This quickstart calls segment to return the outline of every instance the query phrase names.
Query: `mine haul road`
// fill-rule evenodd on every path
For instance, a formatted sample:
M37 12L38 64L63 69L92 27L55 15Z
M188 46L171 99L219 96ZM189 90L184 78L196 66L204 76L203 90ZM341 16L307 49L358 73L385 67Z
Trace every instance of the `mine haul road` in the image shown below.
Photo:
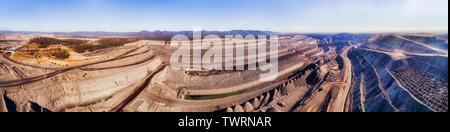
M0 81L0 88L3 88L14 87L39 81L49 78L50 78L65 72L76 69L82 69L85 67L94 65L99 64L115 61L139 55L148 53L153 50L149 49L141 53L139 53L128 55L131 53L143 47L139 47L119 56L118 57L107 60L92 63L66 68L55 68L43 67L26 64L18 62L8 57L10 56L5 54L1 56L0 57L0 62L3 62L11 64L15 64L28 67L41 69L52 70L53 70L53 72L46 74L33 77L25 78L20 80L8 81ZM153 59L154 57L155 56L151 56L146 58L145 57L144 61L140 61L136 63L132 64L127 64L127 65L111 67L102 68L84 69L89 71L96 70L100 70L111 69L130 66L139 64Z
M145 88L149 87L149 85L154 76L155 75L164 69L167 65L165 64L161 64L153 71L152 71L149 73L148 74L138 87L133 90L128 96L116 105L111 108L110 112L119 112L127 105L135 99Z

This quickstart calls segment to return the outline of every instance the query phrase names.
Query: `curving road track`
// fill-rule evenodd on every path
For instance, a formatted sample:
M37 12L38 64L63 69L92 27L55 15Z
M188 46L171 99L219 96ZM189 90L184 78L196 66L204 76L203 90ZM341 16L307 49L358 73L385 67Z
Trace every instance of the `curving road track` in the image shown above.
M127 52L119 56L112 59L97 62L66 68L53 68L36 66L22 63L16 61L12 59L7 55L0 56L0 61L4 62L8 62L8 61L16 64L33 68L44 69L49 70L53 70L53 72L46 74L33 77L26 78L20 79L22 80L6 81L0 81L0 88L3 88L14 87L39 81L49 78L53 77L62 73L76 69L82 69L89 66L115 61L131 57L148 53L153 50L147 50L141 53L134 54L130 55L129 54L134 52L138 50L138 49L143 47L139 47L139 48L134 49ZM134 64L128 64L126 65L119 66L100 68L91 68L83 69L88 71L110 69L124 67L131 66ZM155 56L151 56L147 58L146 58L142 61L135 63L136 64L137 64L143 63L150 60Z

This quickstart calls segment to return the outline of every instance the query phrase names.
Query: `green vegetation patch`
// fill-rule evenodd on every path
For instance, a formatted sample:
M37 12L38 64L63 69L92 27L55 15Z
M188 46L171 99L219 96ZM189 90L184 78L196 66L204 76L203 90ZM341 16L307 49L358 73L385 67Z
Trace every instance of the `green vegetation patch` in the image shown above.
M212 95L199 95L191 96L189 95L184 98L187 100L208 100L215 99L224 98L237 95L241 94L245 92L245 90L241 90L243 91L239 91L231 93L224 94Z
M88 43L88 41L86 40L69 39L65 40L61 40L53 38L44 37L41 37L37 38L31 39L29 43L33 43L38 44L38 47L41 48L46 48L52 45L62 45L67 46L72 48L83 44Z
M101 39L96 42L99 43L94 45L90 44L87 44L81 45L74 47L75 52L82 53L86 52L87 51L91 52L96 50L108 48L115 47L124 46L122 45L129 43L136 42L139 40L132 38L104 38L106 39Z
M52 56L58 59L66 59L70 57L70 55L67 51L63 49L57 48L58 49L54 49L50 51L51 56Z
M107 48L122 46L125 44L135 42L139 41L137 40L139 39L129 38L107 38L101 39L97 41L92 44L88 42L90 41L85 40L69 39L65 40L61 40L53 38L43 37L39 37L41 38L37 38L30 40L30 44L33 43L38 44L39 49L40 48L46 48L52 45L63 45L68 47L79 53L83 53L87 51L91 52L97 50Z

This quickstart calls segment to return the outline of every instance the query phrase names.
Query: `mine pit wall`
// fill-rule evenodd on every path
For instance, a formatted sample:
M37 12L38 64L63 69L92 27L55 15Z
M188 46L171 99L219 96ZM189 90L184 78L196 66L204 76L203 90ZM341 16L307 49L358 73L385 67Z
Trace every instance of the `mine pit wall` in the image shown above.
M14 66L14 69L11 65L5 64L1 62L0 63L0 80L5 81L9 81L21 79L24 75L20 70L20 69L15 68Z
M249 109L253 108L253 111L260 112L283 112L291 111L300 112L303 107L303 103L308 100L313 92L317 90L316 86L320 86L320 80L325 80L328 72L328 70L324 70L324 68L329 61L330 60L324 60L322 61L318 61L309 65L302 69L295 71L291 76L287 77L286 82L282 81L281 85L274 86L268 91L262 93L257 96L253 99L247 100L242 103L238 103L225 109L219 110L217 111L222 112L253 112L248 110ZM295 89L297 93L293 94L294 97L290 96L290 94L285 90L293 90ZM284 102L284 100L289 98L295 98L295 102L289 101L289 103ZM312 82L307 79L314 80L315 83L310 83ZM253 107L249 107L248 103L249 104L253 104Z
M305 68L294 73L289 79L277 86L267 91L266 91L252 99L241 102L224 109L218 110L216 112L282 112L282 108L284 111L292 111L299 106L301 102L292 103L286 104L282 103L282 99L287 98L288 94L288 87L300 87L304 89L300 91L294 91L296 92L300 92L298 97L298 101L302 101L301 98L309 98L304 96L307 92L312 90L312 88L306 88L307 84L306 78L311 77L320 78L316 75L312 75L311 72L318 70L317 64L311 64ZM252 107L251 107L247 104L252 104ZM283 108L279 105L285 106ZM316 73L319 74L321 73Z
M2 89L0 92L0 112L8 112L6 104L4 98L4 92Z
M398 37L394 35L389 35L385 36L381 36L373 42L375 44L373 45L368 45L373 48L375 47L380 50L389 51L393 51L394 49L398 49L414 53L432 53L436 54L440 53L427 47L422 45L417 44L414 42L403 39Z
M160 75L155 76L154 81L164 82L166 84L176 84L175 89L185 88L188 89L192 88L199 89L211 89L215 88L219 89L222 87L227 87L252 81L259 79L259 75L261 71L240 71L232 72L225 74L214 74L206 76L199 76L187 74L180 71L176 71L171 68L169 68L159 73ZM281 57L279 58L280 64L285 63L290 66L295 63L290 64L292 60L288 57L298 57L305 58L301 56L308 54L309 57L315 56L314 57L318 58L318 55L324 54L322 49L315 45L306 45L296 48L297 52L288 54L284 53L280 53ZM284 65L280 65L280 70L288 66ZM315 61L317 59L310 59Z
M435 48L444 49L444 50L448 50L448 41L443 39L441 39L438 37L430 37L416 36L410 35L412 36L405 35L407 36L403 36L401 37L405 37L405 38L420 42L425 43Z
M409 58L392 62L392 64L387 67L391 70L389 71L394 71L399 68L403 67L407 67L415 69L421 71L423 71L434 76L443 80L447 80L448 82L448 57L434 56L415 56L410 58Z
M234 85L258 79L259 72L257 71L234 72L225 74L205 76L193 76L185 73L181 70L173 70L170 66L157 74L153 80L155 82L160 82L166 84L172 84L176 87L169 87L174 89L187 88L202 88L211 89L217 87L226 87L234 84Z
M295 82L306 86L305 78L315 69L319 69L312 63L310 68L299 69L297 73L293 73L287 76L281 77L277 83L269 83L262 88L258 88L258 90L252 90L248 93L243 94L225 98L211 100L189 101L191 100L174 99L173 95L158 95L168 98L169 102L176 103L183 103L186 105L180 105L174 106L170 103L162 105L160 104L165 102L159 102L155 100L147 100L143 98L137 98L137 100L144 99L144 104L147 106L139 107L139 109L127 110L128 111L191 111L203 112L218 111L226 111L228 106L233 111L245 110L245 106L249 107L248 103L252 104L255 111L260 110L264 106L263 110L267 110L272 107L264 107L268 104L272 102L274 98L280 96L281 92L287 84L292 84L293 80L297 76L299 76ZM168 81L172 78L167 78L169 74L179 73L184 74L185 73L175 72L171 71L171 68L166 68L156 75L153 79L150 87L146 91L150 91L151 89L155 89L156 84L162 84L166 83L170 84L174 82ZM281 78L291 78L292 80L288 81ZM177 86L173 86L169 88L177 89ZM168 85L165 85L163 89L167 89ZM140 102L135 102L131 104L136 104ZM180 76L171 76L174 77L184 77ZM257 101L255 103L255 97ZM301 77L304 79L299 79Z
M413 57L401 60L395 61L388 65L388 67L391 73L399 69L406 67L415 70L419 71L424 72L438 79L444 80L444 81L448 82L448 58L446 57L434 56L428 57L430 56L415 56ZM434 111L444 112L448 111L448 104L446 107L445 103L441 104L431 103L429 101L433 102L433 100L423 100L425 99L421 96L417 96L417 94L416 93L416 98L418 98L422 97L421 101L425 104L429 106L429 108L436 110ZM435 101L442 101L446 102L449 101L441 98L435 99L434 100ZM412 94L413 94L418 91L408 91ZM441 90L447 88L445 87L441 88L440 87ZM407 87L404 83L403 84L404 87ZM432 87L435 88L440 88L438 87ZM438 108L439 105L443 105L439 107ZM429 97L432 98L434 97Z
M155 68L162 63L157 60L141 64L134 68L126 68L119 71L116 69L97 71L89 71L91 72L76 70L70 71L51 78L46 79L34 83L23 85L23 89L13 89L8 91L7 97L14 101L16 103L18 111L22 111L27 108L26 104L30 102L34 102L51 111L61 111L67 108L88 104L95 103L100 100L108 98L118 92L127 88L135 83L140 81L145 78L147 72ZM94 76L90 79L82 79L84 73ZM78 77L81 80L77 80Z
M364 88L366 101L365 104L365 112L393 112L397 109L402 112L433 112L425 106L419 103L404 90L400 87L392 76L388 73L387 65L392 61L391 57L385 54L377 53L365 50L353 48L349 53L349 57L352 62L354 69L355 84L352 89L353 100L352 111L362 112L360 101L361 97L359 85L361 80L361 73L365 74L364 75ZM389 101L383 97L383 93L377 83L381 83L386 92L394 107L390 105ZM380 80L377 79L377 75L379 76ZM374 67L375 69L371 68Z

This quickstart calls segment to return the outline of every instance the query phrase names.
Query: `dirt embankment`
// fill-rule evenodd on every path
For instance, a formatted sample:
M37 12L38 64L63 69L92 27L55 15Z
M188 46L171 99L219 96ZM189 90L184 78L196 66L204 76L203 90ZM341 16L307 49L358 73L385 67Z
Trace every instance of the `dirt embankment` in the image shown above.
M349 57L352 61L354 68L355 83L359 84L364 81L363 90L360 85L353 85L353 111L363 111L362 108L365 108L365 111L370 112L378 112L383 111L387 112L391 111L416 112L428 112L433 111L427 107L408 93L405 89L404 90L390 73L388 68L390 63L393 61L390 56L382 53L370 51L362 49L354 49L350 51ZM360 104L362 96L367 100ZM365 91L363 96L361 94L361 90Z

